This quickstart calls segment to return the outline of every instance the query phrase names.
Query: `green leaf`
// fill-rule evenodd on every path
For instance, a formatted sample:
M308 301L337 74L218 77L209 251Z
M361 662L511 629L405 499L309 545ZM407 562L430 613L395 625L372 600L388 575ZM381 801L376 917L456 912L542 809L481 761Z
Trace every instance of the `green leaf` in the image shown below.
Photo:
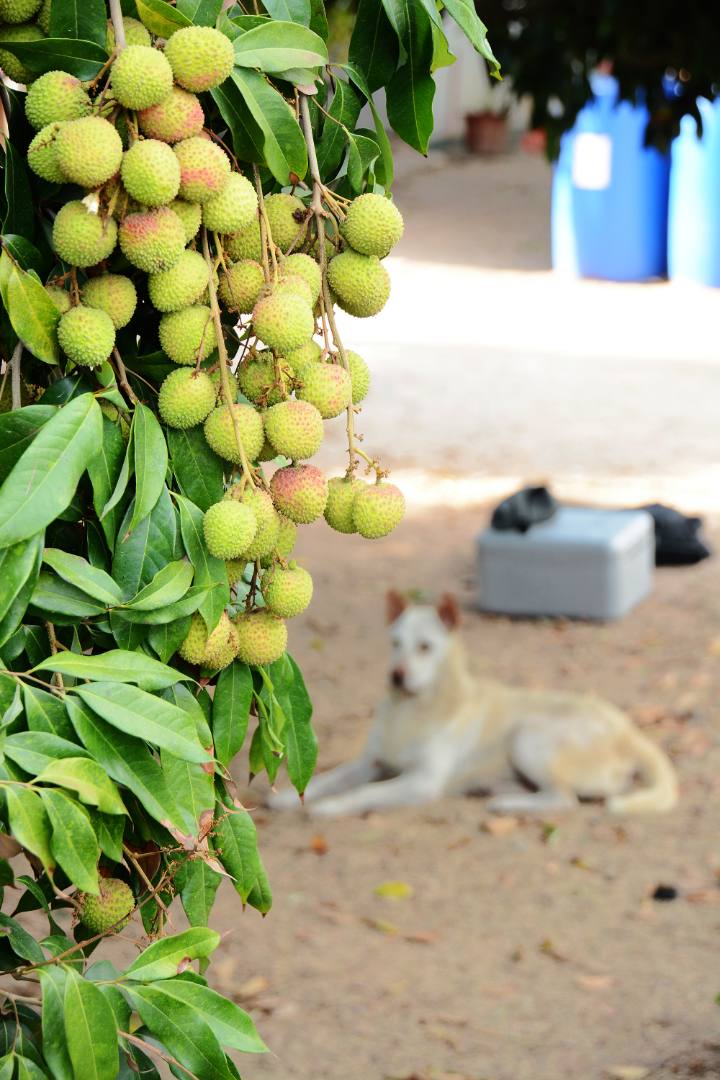
M212 706L212 702L206 690L201 691L197 698L188 687L179 683L165 690L162 695L164 699L169 701L186 712L194 724L200 744L211 750L213 743L213 738L208 722Z
M127 992L134 1007L147 1027L192 1075L207 1080L229 1080L232 1076L225 1056L215 1035L202 1016L186 1003L168 995L161 984L150 986L127 988Z
M82 395L65 406L45 424L15 466L0 489L0 502L3 512L0 528L0 547L8 546L33 535L46 527L57 515L65 510L71 501L79 480L102 437L102 413L91 395Z
M166 442L161 428L153 412L141 403L135 407L133 422L133 433L136 497L129 529L131 532L152 510L164 489L168 458Z
M74 969L67 967L66 972L66 981L64 997L64 1023L67 1048L76 1080L113 1080L119 1069L119 1060L117 1035L113 1011L98 987L82 977Z
M364 75L359 69L351 64L347 64L343 66L352 81L365 97L373 116L376 138L381 151L382 163L382 170L376 170L378 178L388 192L391 187L394 177L393 153L384 123L378 111Z
M97 839L86 810L65 793L49 789L43 789L40 794L52 826L51 849L53 857L77 888L95 894L99 892L97 865L100 853Z
M200 858L186 860L176 876L175 882L180 894L181 903L186 916L191 926L207 926L217 891L222 879L221 875Z
M56 38L83 39L94 42L104 48L106 43L107 23L107 15L104 0L53 0L50 17L50 36Z
M94 761L86 757L69 757L58 760L47 766L37 778L37 783L51 784L74 791L81 802L97 807L101 811L108 814L125 814L126 810L116 786L107 776L104 770Z
M236 67L230 77L240 91L246 106L261 134L261 158L281 185L289 184L291 173L302 179L307 171L307 152L304 139L293 110L275 88L259 72Z
M193 613L200 607L207 596L209 589L204 586L193 586L186 591L182 599L170 605L152 610L136 610L129 607L117 608L111 613L120 619L130 623L144 624L149 626L166 624Z
M338 78L335 82L335 92L325 121L321 138L317 146L318 165L322 176L331 177L335 175L343 159L348 135L354 128L358 118L362 104L361 98L350 84Z
M87 753L78 744L52 734L36 731L21 731L8 736L3 745L4 754L18 764L23 770L35 777L51 764L62 758L76 757Z
M396 69L399 55L398 39L387 16L382 0L359 0L358 11L349 46L349 62L364 74L370 92L374 92L389 82Z
M214 27L222 8L222 0L178 0L177 10L187 17L194 25Z
M0 1058L0 1080L13 1080L15 1069L16 1057L13 1051Z
M111 815L98 812L91 814L91 820L96 833L101 850L114 862L122 862L124 856L123 849L123 840L125 828L125 819L119 815Z
M31 603L38 612L63 615L79 619L101 614L105 611L105 605L92 600L87 594L52 574L41 572L38 578L31 597Z
M487 37L487 28L478 16L473 0L445 0L444 6L450 16L454 20L477 51L488 63L490 67L490 74L496 78L500 78L500 66L493 52Z
M169 751L184 760L202 763L209 761L209 756L197 740L194 726L184 711L175 706L131 685L109 682L99 682L75 687L72 693L77 695L99 716L118 729Z
M286 654L268 668L268 674L273 684L273 692L283 711L286 721L283 736L286 744L287 770L291 781L299 793L303 793L315 769L317 761L317 741L311 725L312 703L305 686L301 671L293 658Z
M185 550L195 570L195 586L209 588L208 596L198 607L210 633L215 627L229 602L230 594L225 562L212 556L208 552L204 541L203 528L203 512L183 496L177 496L176 500L179 506L181 533Z
M116 649L93 655L89 655L62 652L48 658L33 669L57 672L66 675L96 681L126 682L135 684L145 691L157 691L173 685L180 680L192 681L192 677L182 673L142 653Z
M136 0L136 5L139 17L148 30L156 36L167 39L178 29L192 25L191 20L179 10L163 0Z
M127 787L138 799L148 814L161 824L182 831L186 828L184 820L169 789L161 767L142 741L122 733L102 720L79 702L68 697L68 712L79 737L92 755L115 781Z
M38 688L24 684L22 690L28 727L33 731L46 732L63 739L72 740L73 736L73 730L68 718L63 700L56 696Z
M83 80L93 79L107 61L106 50L95 42L62 38L45 38L47 39L20 42L3 41L3 47L16 56L26 68L37 76L51 70L63 70Z
M143 588L134 598L127 603L127 607L136 611L153 611L176 603L185 596L193 580L194 569L190 562L184 561L177 561L169 564L159 571L148 585Z
M32 238L35 230L34 209L28 174L24 158L11 142L4 141L5 165L5 195L7 208L2 227L3 234L19 234ZM5 237L3 237L4 246L8 246ZM6 293L3 298L5 303L7 297Z
M51 850L51 829L48 817L39 795L27 788L14 787L5 789L11 833L23 846L38 857L46 869L53 869L56 861Z
M51 405L32 405L10 412L0 414L0 481L5 479L42 427L52 418L58 414L58 409Z
M231 134L234 153L239 160L260 164L264 164L264 133L253 117L238 87L229 79L219 86L210 91L223 119L227 124ZM235 37L241 32L227 19L226 24L236 31ZM204 439L204 434L200 430L200 434ZM233 39L233 34L226 35Z
M353 191L357 193L362 191L365 175L369 172L380 155L380 148L374 139L356 132L349 137L348 144L349 152L347 174Z
M141 587L149 582L159 570L175 558L175 547L177 527L175 513L169 493L165 490L150 514L128 535L129 523L132 516L132 503L119 530L112 566L112 576L128 597L135 595Z
M37 581L41 562L44 533L40 532L36 535L0 551L0 579L2 586L0 593L0 647L15 633L23 618Z
M113 578L102 570L93 566L81 557L57 548L45 548L43 555L43 562L48 565L65 581L86 593L94 600L106 606L112 606L123 602L123 595Z
M214 784L212 771L208 772L204 766L182 760L162 750L161 762L168 784L187 823L187 828L191 835L198 835L207 818L211 818L211 814L214 804Z
M134 472L134 428L131 428L127 444L123 441L123 456L117 474L114 485L105 503L100 511L100 522L104 521L112 513L112 520L116 522L119 515L119 507L122 502L127 491L130 479ZM123 537L129 530L129 525L127 530L123 530Z
M29 241L26 236L3 231L2 244L7 250L12 259L27 271L32 270L41 280L46 271L46 262L34 244ZM6 281L2 282L0 274L0 296L6 285Z
M47 1080L48 1074L32 1059L16 1053L15 1058L16 1066L17 1070L16 1074L17 1080Z
M124 972L124 978L136 982L154 982L158 980L172 978L191 961L198 958L204 959L210 956L220 943L220 935L214 930L196 927L175 935L163 938L151 944L136 958Z
M42 1039L43 1055L54 1077L58 1080L75 1080L65 1038L64 1019L64 997L66 985L66 968L55 964L38 969L38 974L42 990Z
M213 453L206 440L201 426L184 430L168 429L167 436L172 468L181 491L187 498L204 512L212 505L222 499L224 491L223 482L223 466L219 457Z
M6 281L6 304L8 316L13 329L23 344L37 359L53 365L59 363L60 355L57 340L56 329L59 318L59 312L43 287L38 280L13 262ZM3 251L2 260L9 259L7 251Z
M248 31L235 40L234 45L236 66L258 69L267 73L281 73L294 68L319 68L328 62L327 49L322 39L306 27L294 22L283 22L274 20Z
M284 20L301 24L309 27L311 16L311 7L310 0L263 0L263 5L270 16L275 20Z
M244 1053L266 1053L267 1048L258 1034L254 1023L250 1016L232 1002L208 987L193 981L175 978L155 985L153 989L161 990L166 995L191 1007L207 1024L211 1028L221 1045L232 1048Z
M262 869L262 865L257 848L256 828L249 813L243 809L229 809L218 803L216 810L216 822L213 834L213 846L224 869L232 876L236 890L245 903L256 884Z
M103 416L103 439L97 453L88 464L88 473L93 491L93 505L109 547L113 547L120 522L121 514L119 505L103 513L114 492L126 459L126 445L118 424ZM119 503L127 485L127 481L117 501Z
M148 633L148 643L163 663L167 662L175 653L188 634L191 622L190 616L186 616L158 626L153 626ZM150 689L146 685L144 689Z
M216 758L223 766L228 766L242 746L246 734L253 691L253 683L251 671L246 664L235 661L221 672L216 685L212 711L212 728Z
M428 7L420 4L419 0L384 0L388 16L397 30L406 55L405 61L386 86L386 94L388 118L394 131L406 142L421 153L426 154L433 125L432 109L435 87L431 72L433 57L433 42ZM433 0L428 0L429 7L437 13Z
M33 964L44 963L46 958L41 948L33 936L24 929L21 924L9 916L0 912L0 936L7 939L14 953L21 958Z

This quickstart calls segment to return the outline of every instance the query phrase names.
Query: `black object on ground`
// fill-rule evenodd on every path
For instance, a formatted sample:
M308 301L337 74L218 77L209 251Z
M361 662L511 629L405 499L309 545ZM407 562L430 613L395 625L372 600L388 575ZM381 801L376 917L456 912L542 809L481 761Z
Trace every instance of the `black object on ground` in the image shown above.
M655 524L656 554L655 559L656 565L692 565L710 556L712 552L698 535L702 525L702 519L697 517L687 517L674 509L660 504L654 504L640 507L652 516Z
M491 528L501 531L513 530L522 533L527 532L532 526L550 519L555 513L558 507L557 501L544 485L522 489L501 502L494 511L491 522Z
M676 899L679 894L677 888L671 885L663 884L658 884L655 889L652 895L653 900L661 902L668 902Z

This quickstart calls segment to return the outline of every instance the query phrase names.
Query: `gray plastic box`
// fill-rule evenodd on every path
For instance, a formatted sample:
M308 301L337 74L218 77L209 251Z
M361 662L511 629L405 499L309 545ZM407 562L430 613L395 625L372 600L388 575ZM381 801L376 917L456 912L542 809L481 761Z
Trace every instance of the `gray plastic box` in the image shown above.
M533 527L526 533L485 529L478 538L477 553L479 588L479 605L483 610L514 615L561 616L607 620L621 618L652 590L655 546L653 520L645 511L618 511L579 507L561 507L551 519Z

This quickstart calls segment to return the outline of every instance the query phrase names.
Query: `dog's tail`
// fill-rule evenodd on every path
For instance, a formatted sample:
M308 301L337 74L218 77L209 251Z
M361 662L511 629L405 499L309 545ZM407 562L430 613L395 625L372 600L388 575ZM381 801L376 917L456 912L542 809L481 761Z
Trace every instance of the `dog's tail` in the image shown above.
M623 795L613 796L608 801L607 806L612 813L623 814L665 812L670 810L676 805L678 798L678 782L674 768L666 754L650 740L638 732L633 739L633 749L642 778L647 782L647 786Z

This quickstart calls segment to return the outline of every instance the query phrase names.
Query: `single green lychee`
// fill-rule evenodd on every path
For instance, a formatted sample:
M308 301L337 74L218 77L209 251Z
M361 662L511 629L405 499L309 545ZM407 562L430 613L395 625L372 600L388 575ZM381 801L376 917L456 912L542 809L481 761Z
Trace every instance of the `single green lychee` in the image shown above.
M50 34L50 22L52 7L52 0L43 0L36 21L38 26L46 36Z
M324 513L325 519L334 530L344 534L351 534L356 532L353 514L353 508L356 495L366 486L365 482L357 477L332 477L328 482L328 498Z
M247 564L243 558L231 559L225 562L229 586L234 586L238 584L242 578Z
M86 188L93 189L99 187L116 174L121 164L123 152L122 141L114 126L102 117L89 116L64 123L56 135L57 164L67 179Z
M382 310L390 294L390 279L387 271L377 257L360 254L352 250L347 250L331 259L328 268L328 282L339 306L348 313L357 317L370 317Z
M160 344L167 355L173 362L183 365L193 365L204 360L213 352L217 345L216 331L210 308L203 305L194 305L177 311L164 314L160 320L159 331Z
M181 657L193 665L200 666L203 662L208 635L206 625L201 615L197 612L192 615L190 627L187 636L179 647L178 652Z
M213 451L225 459L237 464L241 464L241 454L238 445L232 416L227 406L222 405L212 411L206 420L204 429L206 440ZM246 456L249 461L255 461L264 443L264 431L261 417L252 406L241 403L232 405L233 413L237 422L239 436Z
M92 266L109 257L116 245L118 233L117 225L112 217L105 217L91 210L81 201L69 201L57 213L53 227L53 247L59 258L71 265L82 268Z
M228 311L244 314L250 313L253 309L265 284L263 269L259 263L249 260L244 260L239 262L231 264L228 269L222 272L219 279L218 294L220 301Z
M217 625L207 638L202 662L204 666L213 670L220 670L232 663L236 656L238 645L238 637L236 628L229 618L226 612L223 612Z
M223 236L223 248L231 260L238 261L247 259L258 262L262 261L262 246L259 222L257 220L239 232Z
M328 496L328 485L323 473L316 467L304 464L279 468L274 474L270 482L270 491L276 508L279 512L298 524L308 524L320 517L324 511Z
M279 659L285 651L287 643L287 629L285 623L279 618L266 610L260 610L241 614L234 620L237 633L237 658L250 665L268 665Z
M274 405L287 398L290 388L290 370L284 360L276 359L270 350L262 350L256 357L242 362L237 371L240 390L249 400L258 405Z
M124 16L122 21L124 30L126 46L134 45L151 46L151 37L148 31L140 21L134 18L128 16ZM112 21L108 19L106 38L106 51L109 55L115 50L116 42Z
M182 221L168 206L157 209L129 214L121 224L119 234L121 250L131 264L144 271L151 274L162 272L176 265L184 252L185 242L185 232Z
M148 290L150 299L154 307L163 312L177 311L195 303L200 297L208 285L209 273L207 263L198 251L184 250L175 264L168 270L150 274L148 281Z
M300 199L293 195L285 193L277 193L269 196L265 199L265 210L273 242L283 253L287 252L300 236L303 225L307 218L306 208Z
M208 230L221 233L232 233L240 230L252 222L257 215L258 199L253 184L245 177L238 173L231 173L224 186L218 194L204 202L202 206L203 223Z
M165 54L171 66L175 80L181 87L194 92L204 92L218 86L226 79L233 69L235 57L232 42L223 34L214 28L202 26L184 27L175 32L168 41L165 48Z
M28 42L41 40L46 36L37 24L27 22L17 25L0 25L0 67L7 78L17 83L27 85L31 84L35 77L33 71L26 67L12 52L2 47L2 43Z
M275 509L271 498L266 491L256 488L245 488L239 495L237 489L238 485L227 494L225 498L237 499L252 510L257 524L257 530L252 540L242 551L241 556L247 563L268 555L274 550L278 540L280 529L280 519Z
M334 418L346 409L351 402L352 388L350 376L342 365L329 363L316 363L307 366L303 371L301 387L297 391L298 398L314 405L324 419Z
M298 616L309 606L313 592L313 582L310 574L292 561L286 569L276 562L262 575L260 589L267 608L274 614L283 618L292 618Z
M35 174L52 183L66 183L66 178L59 165L57 155L57 135L63 126L63 122L51 122L41 129L30 142L27 153L28 164Z
M160 389L158 400L159 413L168 426L178 429L187 429L195 426L205 420L215 405L215 388L210 377L204 371L197 371L191 368L181 368L170 373L163 382Z
M256 518L251 508L243 503L233 500L224 500L209 507L203 518L203 529L206 546L211 555L218 558L227 559L239 557L251 542L257 530Z
M119 932L128 922L135 907L135 899L132 891L128 885L120 879L99 877L99 895L81 892L76 894L79 920L92 935L96 935Z
M36 15L41 5L41 0L0 0L0 21L7 24L21 24L29 21Z
M38 78L29 88L25 101L25 110L29 123L38 131L54 121L66 121L78 119L89 115L91 110L91 101L85 89L76 77L66 72L57 70L48 72Z
M137 306L137 295L135 286L131 279L123 275L105 273L86 281L81 290L82 301L87 306L105 311L110 317L116 330L125 327L131 320Z
M181 219L185 233L185 243L190 243L196 235L200 227L202 218L202 212L200 204L195 204L186 202L180 199L176 199L169 204L169 208Z
M366 193L355 198L349 208L341 229L342 235L355 251L366 255L384 258L402 237L404 228L403 219L395 204L384 196L373 193Z
M301 277L306 281L311 291L311 304L315 304L319 297L321 289L321 272L318 263L309 255L302 253L293 253L284 260L282 267L284 273Z
M265 414L264 420L266 436L277 452L293 460L307 459L313 456L319 448L323 438L324 431L322 417L317 408L311 403L301 400L287 400L272 406Z
M202 131L205 120L202 106L197 96L178 86L173 86L169 95L157 104L138 113L138 122L140 129L145 136L171 144L199 135Z
M126 190L131 197L143 206L156 207L166 205L174 200L178 193L180 185L180 167L176 156L170 146L156 139L137 140L124 154L121 167L121 179Z
M121 106L136 111L147 109L163 101L171 92L173 81L173 75L171 67L163 53L154 47L142 45L128 45L118 56L112 66L110 78L114 95Z
M283 272L277 281L268 287L265 294L279 294L296 295L304 299L308 306L312 309L313 305L312 292L311 287L304 278L294 274Z
M224 151L210 140L201 136L194 136L175 143L173 150L179 162L181 174L180 197L186 201L196 203L203 203L220 194L231 174L230 162Z
M69 292L61 287L54 285L45 285L45 290L58 311L63 314L71 308L71 300Z
M253 325L257 337L273 350L281 354L288 350L298 348L312 337L315 328L312 311L306 300L295 294L282 291L276 291L259 300L252 312Z
M353 505L353 519L357 531L366 538L380 538L386 536L397 526L404 516L405 506L404 496L395 485L385 482L367 485L363 491L358 492Z
M80 305L72 308L60 317L57 328L58 342L68 358L78 365L92 367L100 365L111 355L115 342L115 329L111 319L106 312Z
M370 371L366 362L355 352L351 350L346 350L345 353L350 375L352 387L352 404L358 404L363 401L369 391L371 383L371 378Z

